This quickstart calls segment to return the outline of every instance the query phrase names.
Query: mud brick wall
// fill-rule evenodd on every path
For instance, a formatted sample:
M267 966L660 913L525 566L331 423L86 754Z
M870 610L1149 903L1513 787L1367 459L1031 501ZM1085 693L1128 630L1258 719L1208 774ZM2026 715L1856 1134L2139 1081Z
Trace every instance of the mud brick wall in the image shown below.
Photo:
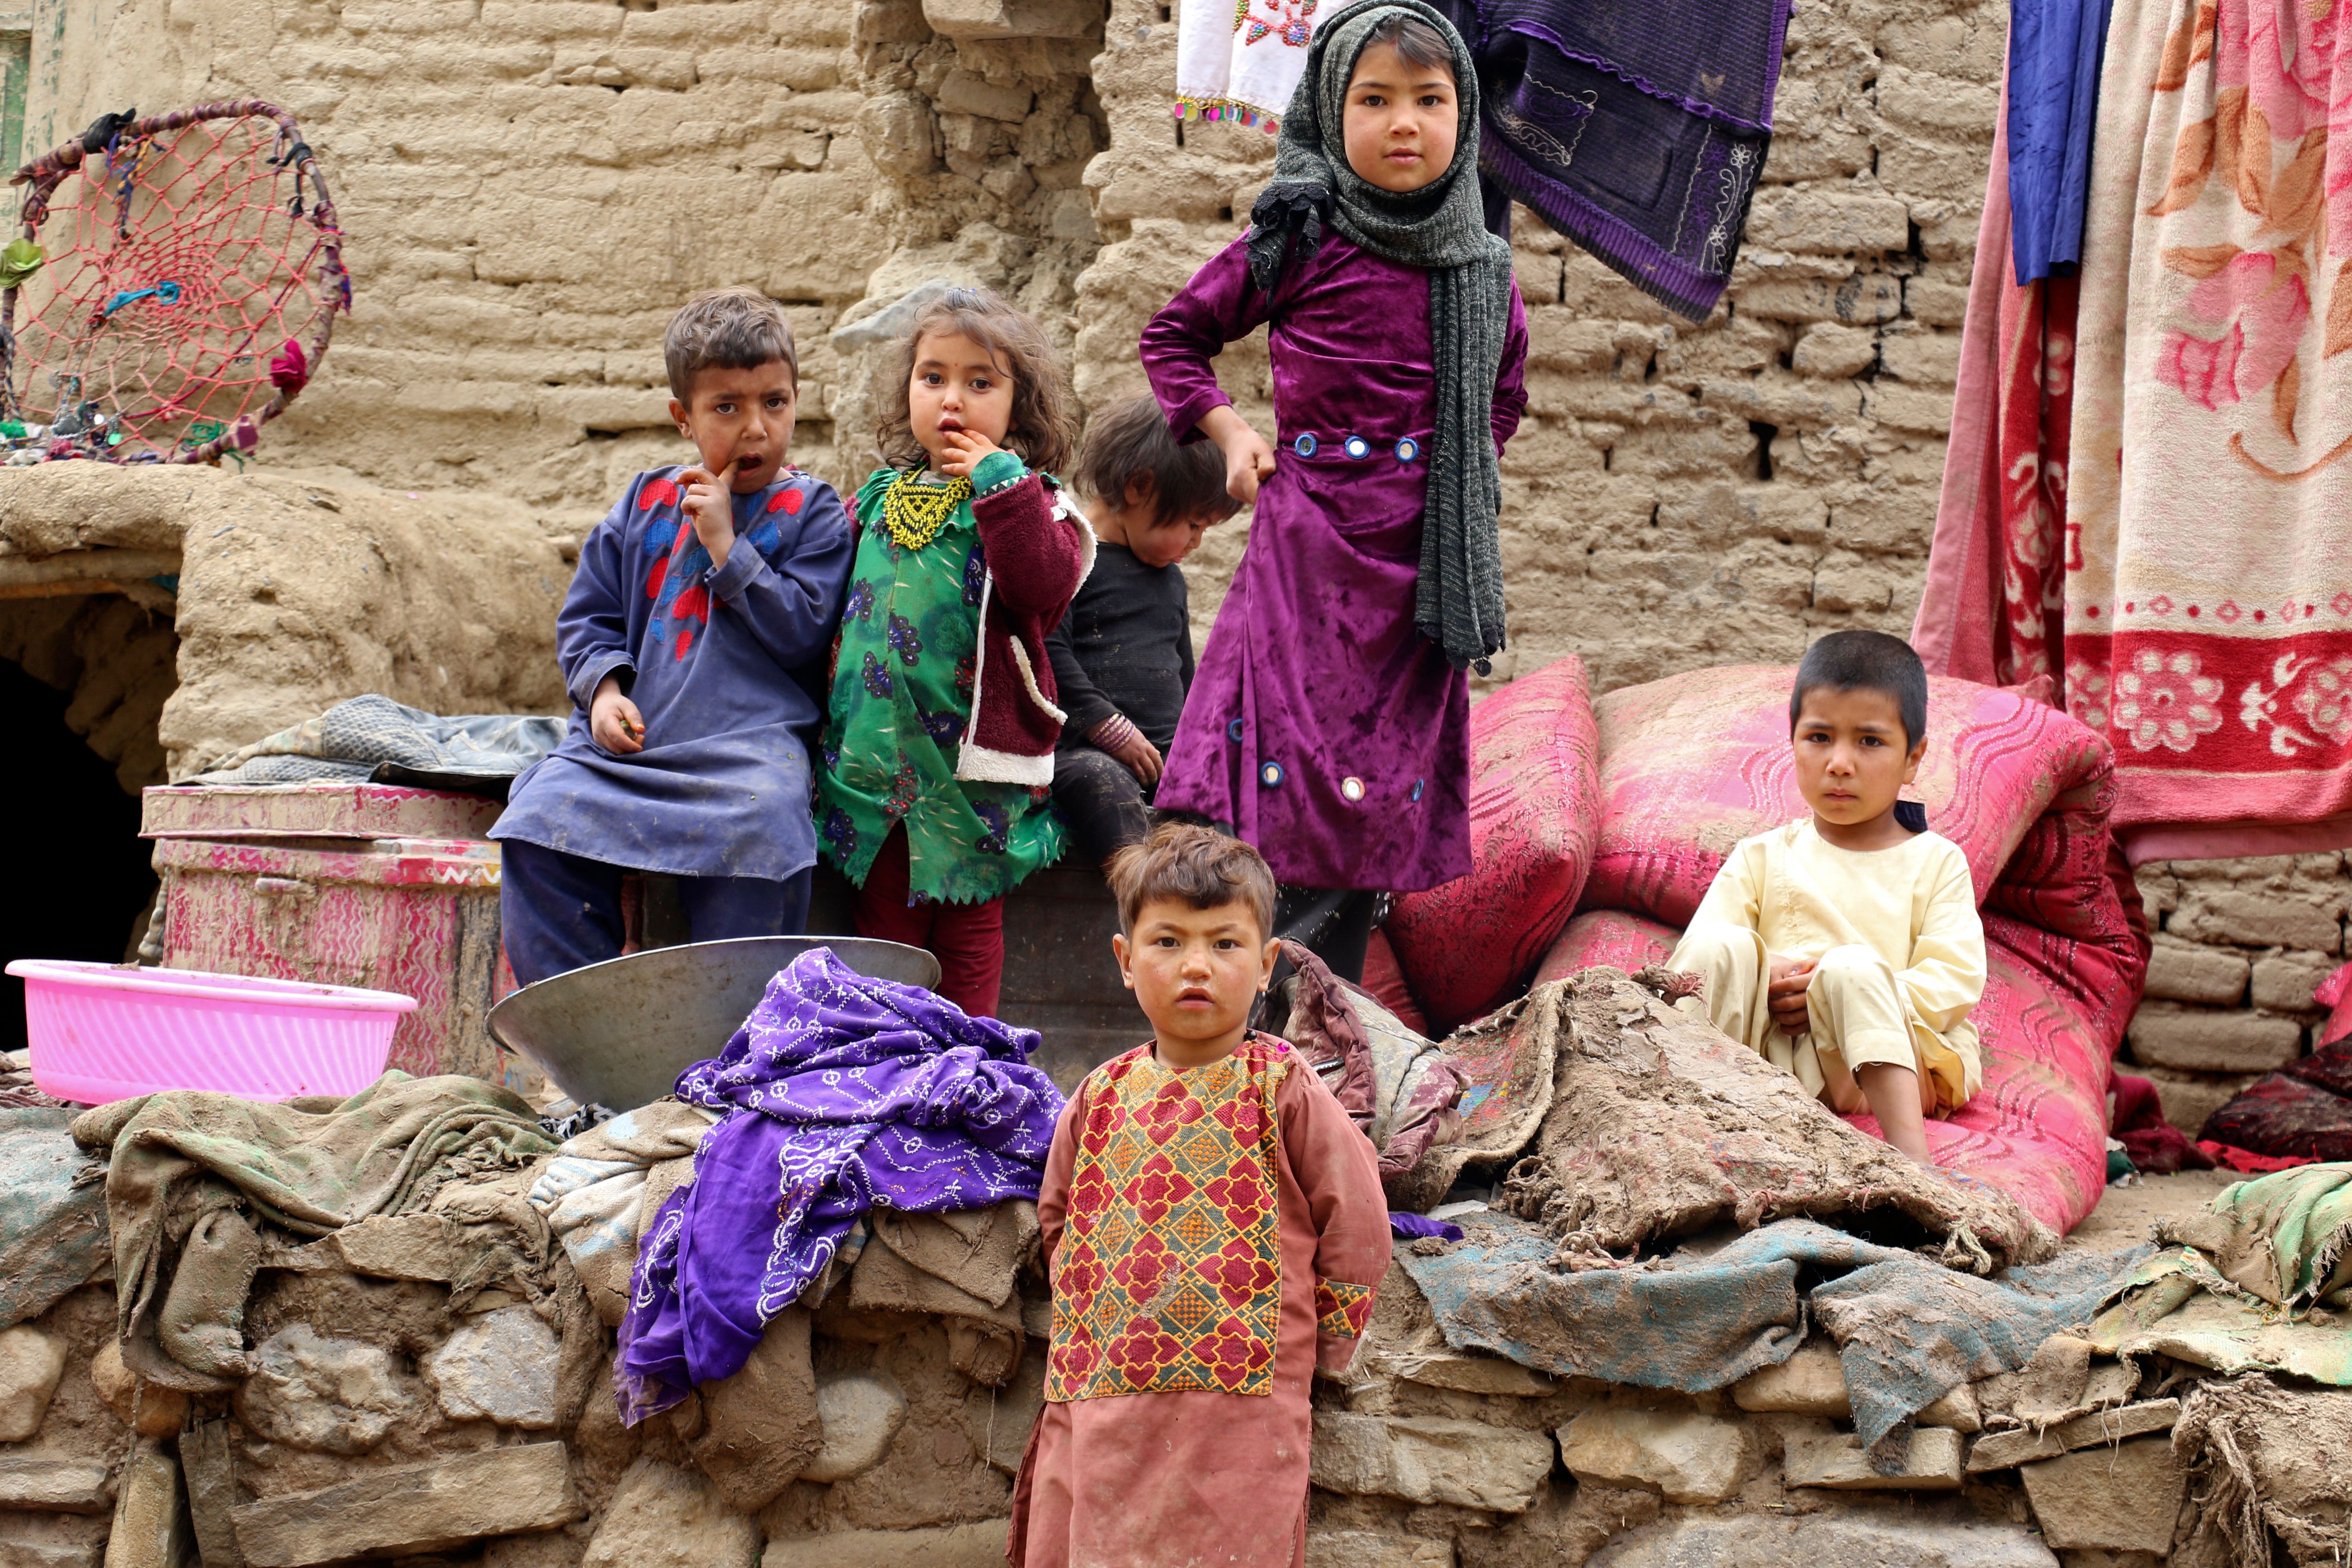
M39 0L26 145L50 145L102 110L254 92L298 112L337 189L359 298L320 377L263 446L261 467L341 470L338 481L511 503L518 521L566 545L596 519L628 472L684 456L668 421L656 344L667 313L698 288L750 281L788 304L802 344L802 461L844 487L863 477L895 300L939 276L1000 288L1049 323L1089 407L1143 387L1134 340L1151 312L1240 227L1271 169L1273 141L1255 129L1171 121L1175 26L1162 0ZM1494 680L1579 653L1601 690L1724 661L1791 661L1823 629L1910 626L1928 548L2001 67L2006 8L1996 0L1829 0L1800 6L1790 27L1772 147L1732 289L1706 323L1680 321L1522 213L1515 249L1533 338L1529 416L1507 456L1504 529L1512 637ZM2308 981L2341 952L2345 868L2330 856L2310 863L2148 868L2164 941L2134 1047L2193 1127L2228 1085L2309 1035ZM1215 529L1192 567L1197 636L1204 637L1247 534L1246 517ZM1270 422L1263 337L1228 350L1222 374L1245 415ZM167 717L165 746L185 755L244 738ZM2241 924L2221 910L2308 905L2313 916ZM182 691L203 689L209 674L183 645Z
M1604 689L1723 661L1791 661L1819 631L1848 625L1908 632L1929 540L2004 47L2004 5L1916 4L1801 5L1791 25L1773 142L1734 286L1706 323L1682 322L1523 212L1514 221L1518 281L1530 313L1529 417L1505 456L1505 536L1511 637L1497 679L1577 652ZM1141 324L1201 261L1233 237L1271 171L1272 138L1247 127L1171 122L1175 28L1158 0L1115 0L1094 79L1110 124L1111 146L1087 172L1106 247L1079 283L1080 392L1091 402L1143 386L1131 350ZM1203 631L1246 532L1239 522L1213 531L1195 580L1195 611ZM1228 352L1224 384L1252 417L1269 419L1262 339Z
M2352 911L2352 881L2343 854L2328 853L2228 860L2156 862L2138 868L2138 883L2156 941L2145 1000L2129 1028L2127 1055L2159 1084L2169 1121L2193 1135L2210 1113L2257 1077L2308 1052L2326 1011L2313 1006L2313 988L2345 961L2345 925Z
M577 0L46 0L37 10L26 146L49 147L102 110L254 94L291 109L321 153L344 224L357 296L320 377L268 437L263 463L338 467L389 489L476 489L512 498L554 532L575 534L602 513L628 473L687 455L668 420L658 338L670 311L697 289L751 283L788 305L803 353L802 461L839 480L864 472L862 457L832 458L840 366L825 334L898 249L962 240L988 278L1047 315L1066 315L1074 256L1043 289L1028 289L1037 250L1093 247L1081 171L1104 141L1087 104L1086 64L1099 47L1099 12L1067 2L1026 6L1018 37L997 6L934 0L940 33L913 0L734 0L705 5Z

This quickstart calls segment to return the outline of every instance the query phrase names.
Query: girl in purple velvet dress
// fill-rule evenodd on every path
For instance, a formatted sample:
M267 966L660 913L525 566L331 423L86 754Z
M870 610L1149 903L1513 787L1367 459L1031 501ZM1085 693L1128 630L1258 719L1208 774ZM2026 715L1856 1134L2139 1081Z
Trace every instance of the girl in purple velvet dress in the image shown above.
M1485 231L1477 178L1477 86L1468 51L1448 21L1421 0L1360 0L1318 28L1281 132L1276 171L1244 235L1203 268L1142 333L1140 355L1172 431L1221 447L1234 496L1256 506L1247 549L1215 624L1169 758L1156 805L1224 824L1258 847L1286 887L1278 921L1348 978L1360 978L1375 893L1428 889L1470 871L1466 675L1503 646L1498 455L1524 411L1525 317L1504 243ZM1210 363L1224 345L1268 321L1277 439L1272 447L1231 407Z

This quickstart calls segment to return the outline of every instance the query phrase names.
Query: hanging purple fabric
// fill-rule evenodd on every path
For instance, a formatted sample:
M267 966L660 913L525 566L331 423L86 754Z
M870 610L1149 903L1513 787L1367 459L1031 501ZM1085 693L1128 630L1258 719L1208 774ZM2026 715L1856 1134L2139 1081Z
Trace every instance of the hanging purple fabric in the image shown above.
M1790 0L1452 0L1445 7L1472 45L1482 76L1481 172L1490 195L1516 198L1647 294L1695 321L1708 316L1728 280L1768 146ZM1507 205L1489 200L1490 226L1507 227Z
M730 1376L743 1365L769 1321L824 1270L858 1215L876 1206L932 1212L985 1207L1011 1198L1035 1198L1064 1096L1027 1058L1039 1036L991 1018L972 1018L932 992L856 974L825 948L813 949L775 976L761 1002L719 1058L689 1067L675 1085L679 1100L729 1112L700 1142L692 1181L671 1196L644 1233L614 1373L622 1419L630 1426L680 1401L698 1384Z
M2111 0L2013 0L2009 45L2007 128L2013 264L2018 283L2074 272L2081 259L2098 89Z

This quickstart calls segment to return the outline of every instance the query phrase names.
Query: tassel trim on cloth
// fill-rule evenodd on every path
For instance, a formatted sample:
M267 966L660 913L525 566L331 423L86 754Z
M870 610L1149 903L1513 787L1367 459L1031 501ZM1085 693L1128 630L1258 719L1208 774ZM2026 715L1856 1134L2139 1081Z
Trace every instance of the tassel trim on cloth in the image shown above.
M1231 122L1259 129L1270 135L1279 134L1281 117L1233 99L1179 97L1174 103L1173 116L1179 121Z

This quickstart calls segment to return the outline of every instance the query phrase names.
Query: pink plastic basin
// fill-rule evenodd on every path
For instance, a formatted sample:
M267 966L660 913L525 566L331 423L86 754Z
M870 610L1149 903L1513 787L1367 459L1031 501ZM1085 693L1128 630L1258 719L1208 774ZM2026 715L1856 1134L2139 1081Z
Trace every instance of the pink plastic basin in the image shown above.
M268 1102L315 1094L351 1095L373 1083L384 1069L398 1017L418 1006L415 998L389 992L201 972L72 961L17 960L5 973L25 980L32 1077L38 1089L59 1099L95 1104L172 1089L214 1090Z

